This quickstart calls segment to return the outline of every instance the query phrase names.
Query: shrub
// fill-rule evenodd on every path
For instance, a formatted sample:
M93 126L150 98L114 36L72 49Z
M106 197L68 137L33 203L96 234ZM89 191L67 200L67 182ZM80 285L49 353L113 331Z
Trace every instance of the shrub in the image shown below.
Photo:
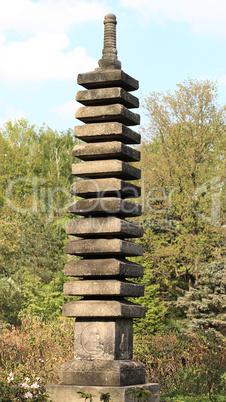
M35 377L31 378L18 375L14 376L14 372L10 372L7 378L0 380L0 401L2 402L19 401L23 402L34 398L38 402L42 402L49 401L48 395L46 392L44 384L42 382L40 377Z
M224 373L226 365L225 342L212 330L206 329L190 334L173 329L169 329L164 332L149 336L134 335L134 358L141 361L145 364L147 373L147 381L160 383L162 392L161 401L195 402L208 400L217 401L223 401L221 397L226 389L226 377ZM59 379L59 370L62 363L73 358L74 323L71 319L60 318L49 325L36 317L23 317L21 327L6 326L1 329L0 348L0 402L4 402L20 400L25 400L31 390L39 392L37 401L46 401L47 396L44 387L45 383L57 383ZM38 388L30 387L37 382L37 376L42 378Z
M0 343L0 379L6 378L9 372L13 372L15 377L19 375L26 377L38 376L42 378L44 383L49 382L59 382L59 370L62 363L67 360L73 358L73 347L74 329L73 320L61 318L51 324L47 324L36 317L28 317L23 319L20 327L3 328Z
M181 333L175 330L169 330L164 333L153 336L146 337L136 336L134 340L134 358L141 361L146 365L148 381L161 383L161 389L163 394L169 395L179 391L181 393L187 395L210 395L223 392L226 388L225 380L223 376L226 366L225 346L223 340L220 340L213 330L201 330L193 334Z

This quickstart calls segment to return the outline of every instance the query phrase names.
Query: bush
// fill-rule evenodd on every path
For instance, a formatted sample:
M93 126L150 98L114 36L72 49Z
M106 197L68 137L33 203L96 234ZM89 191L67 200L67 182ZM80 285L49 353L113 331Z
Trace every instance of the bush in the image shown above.
M188 396L178 395L176 396L169 396L162 398L161 397L161 402L209 402L210 400L218 402L225 402L225 396L223 395L211 395L210 399L209 396Z
M29 317L23 319L20 327L3 328L0 343L0 379L4 380L8 377L8 373L13 372L15 377L19 376L32 378L38 376L42 378L44 384L50 381L54 383L59 381L59 374L60 366L67 360L73 359L73 349L74 329L73 320L61 318L57 321L50 324L46 324L36 317Z
M19 375L15 377L13 372L10 372L6 380L0 380L0 402L20 401L23 402L34 398L38 402L42 402L49 401L48 395L46 392L45 387L40 378L41 377L36 377L30 378Z
M169 329L164 332L149 336L145 335L134 335L134 358L141 361L145 364L147 373L147 382L156 382L160 384L162 393L161 401L184 402L196 402L209 400L223 402L223 396L226 389L226 377L224 373L226 366L225 343L213 330L203 329L198 332L190 334L173 329ZM38 397L37 401L47 401L47 396L45 392L45 383L58 383L60 366L65 362L73 358L74 325L73 320L61 317L49 325L36 317L22 318L22 323L20 327L5 327L1 329L0 348L0 402L17 401L23 401L28 399L29 392ZM38 376L43 380L37 380Z
M23 304L24 300L24 296L22 291L20 287L16 284L12 278L2 277L0 280L0 322L6 322L16 325L19 323L18 314Z
M147 381L160 383L161 387L162 393L168 396L176 393L180 393L184 395L209 395L211 399L212 394L222 394L226 389L226 384L224 374L226 366L225 345L212 330L201 330L193 334L181 333L175 330L167 330L165 333L147 337L136 336L134 340L134 358L141 361L145 364L147 372Z

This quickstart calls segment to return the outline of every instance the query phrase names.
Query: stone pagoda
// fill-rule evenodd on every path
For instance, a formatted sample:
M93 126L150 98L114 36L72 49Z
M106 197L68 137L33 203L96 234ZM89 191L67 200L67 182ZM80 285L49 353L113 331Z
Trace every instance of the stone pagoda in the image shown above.
M137 90L139 85L137 81L121 70L121 62L117 59L116 40L116 17L112 14L107 14L104 21L104 45L102 57L94 71L78 75L78 84L86 89L77 93L76 100L84 105L76 111L76 118L85 124L75 127L75 137L83 141L82 145L76 145L73 150L73 155L82 161L72 165L72 174L78 178L71 187L71 193L80 198L69 206L69 211L77 216L66 225L66 233L75 238L66 244L66 253L77 257L65 265L65 275L77 279L64 284L64 295L81 296L80 300L67 303L63 305L63 316L76 318L75 327L75 336L74 359L63 364L61 368L60 385L49 385L48 390L53 402L74 402L80 400L78 392L87 392L95 396L92 401L100 401L100 393L110 393L112 402L131 401L129 390L136 387L146 387L151 391L148 401L159 401L159 384L145 384L145 368L142 363L132 360L133 352L133 318L142 318L145 314L144 307L130 302L125 298L143 296L144 286L125 279L141 277L143 272L142 266L130 261L125 257L142 256L142 245L135 243L130 239L142 237L143 231L141 226L131 222L130 218L141 215L141 205L127 199L140 197L140 188L130 182L141 178L141 171L131 164L140 160L140 152L130 145L140 143L140 135L127 126L140 125L140 116L130 110L139 106L139 99L129 92Z

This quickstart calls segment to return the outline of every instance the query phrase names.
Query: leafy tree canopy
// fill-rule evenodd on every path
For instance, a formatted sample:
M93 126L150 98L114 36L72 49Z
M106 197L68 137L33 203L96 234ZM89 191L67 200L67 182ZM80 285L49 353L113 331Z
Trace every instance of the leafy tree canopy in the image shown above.
M62 271L66 258L64 247L66 238L65 233L65 221L67 217L67 205L70 200L69 188L73 178L71 174L72 152L74 140L71 129L59 134L45 126L37 129L29 124L27 120L22 119L12 123L11 121L7 122L0 132L0 243L0 305L1 313L0 320L16 323L20 311L46 317L54 317L60 314L63 301L63 294L62 290L64 279Z
M143 223L145 230L143 239L145 268L151 271L152 279L151 283L159 285L159 296L161 300L166 302L175 300L191 288L197 287L203 264L212 264L222 253L220 244L225 243L225 179L226 119L226 106L221 106L217 104L218 97L216 84L209 81L189 80L178 85L175 93L151 93L143 102L146 112L148 123L143 132L144 138L141 148L141 166L143 173L143 204L144 208Z

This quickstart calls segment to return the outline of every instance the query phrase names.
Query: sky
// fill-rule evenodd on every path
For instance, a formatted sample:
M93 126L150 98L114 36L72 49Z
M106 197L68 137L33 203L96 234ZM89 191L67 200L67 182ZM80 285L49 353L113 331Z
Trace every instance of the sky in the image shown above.
M81 106L75 100L76 92L84 88L77 86L77 74L95 70L102 55L104 27L103 20L106 13L114 13L117 18L117 42L118 58L122 64L122 70L140 82L140 89L132 93L140 98L146 97L152 91L158 92L176 89L176 84L181 83L188 78L218 80L219 102L226 105L226 0L104 0L0 0L0 128L9 119L14 120L23 117L38 128L44 123L54 130L60 132L79 124L74 117L76 109ZM138 111L141 115L141 123L145 121L143 108Z

